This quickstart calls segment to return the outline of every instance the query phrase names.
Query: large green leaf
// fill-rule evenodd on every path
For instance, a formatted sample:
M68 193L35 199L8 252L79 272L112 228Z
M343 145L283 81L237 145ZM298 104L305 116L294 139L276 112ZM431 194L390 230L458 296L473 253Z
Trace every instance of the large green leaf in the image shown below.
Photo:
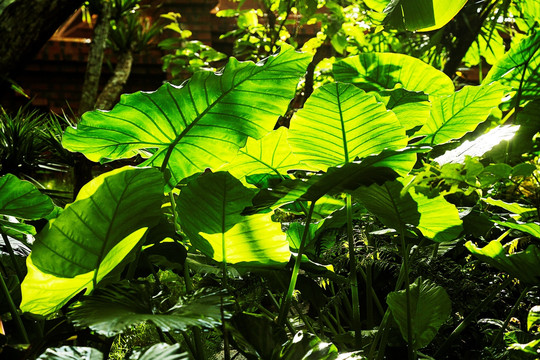
M474 255L481 260L489 264L502 271L506 272L512 276L518 278L519 280L531 285L536 285L540 284L540 249L535 245L530 245L523 251L511 254L507 254L500 241L494 240L481 249L470 241L465 244L465 247Z
M370 156L359 161L348 163L342 166L329 168L327 173L313 175L308 179L302 179L286 180L273 188L260 191L253 199L254 206L248 212L286 204L297 200L308 201L315 201L328 194L332 195L353 191L361 186L368 186L374 183L382 184L386 181L395 179L400 174L406 174L414 165L416 161L416 152L426 152L426 148L407 148L399 151L393 151L387 150L378 155Z
M500 200L489 197L481 199L488 204L500 207L506 210L515 214L519 215L518 219L522 217L529 217L534 214L535 216L537 213L537 208L529 206L525 206L517 203L510 203Z
M69 319L78 327L90 329L104 336L111 337L121 333L142 322L149 321L165 332L176 331L183 331L193 326L199 327L212 328L221 324L221 304L223 300L223 294L199 292L181 299L173 306L163 311L159 309L162 302L166 301L163 296L152 294L147 286L121 283L97 290L94 294L84 297L77 303L73 305L68 315ZM227 300L227 305L231 302Z
M296 52L291 46L283 45L281 52L259 63L240 62L232 58L222 71L216 73L205 71L197 72L189 81L178 87L166 83L153 93L143 92L122 96L121 101L110 112L94 111L84 114L76 130L69 127L64 135L63 144L69 150L82 152L91 160L100 161L128 158L138 154L151 156L144 164L160 167L168 159L167 167L172 173L171 185L175 185L182 179L206 168L218 168L233 158L239 148L243 147L248 136L260 138L273 128L279 116L285 112L291 99L294 95L299 78L303 75L310 60L310 55Z
M296 113L291 122L288 140L294 153L300 161L324 171L330 167L345 164L357 158L379 153L384 149L396 150L406 146L407 140L404 129L394 114L386 110L383 104L377 102L376 98L350 84L332 83L323 86L317 89L306 102L303 108Z
M420 276L410 287L412 332L413 340L409 341L416 350L425 347L432 341L441 325L444 323L451 313L451 301L447 293L443 288L428 280L423 280ZM400 329L403 338L407 340L407 307L406 290L391 292L387 297L387 302L392 314Z
M335 63L333 69L335 80L339 81L353 83L367 91L377 91L398 88L403 88L409 91L423 92L429 95L436 96L450 95L454 93L454 86L452 80L445 74L420 60L407 55L390 53L365 53L356 56L347 58Z
M28 273L22 284L22 310L39 314L47 314L59 308L73 296L86 288L87 293L91 291L94 285L117 266L141 240L147 229L158 222L160 217L163 192L163 181L161 173L157 169L145 168L124 167L99 176L82 188L75 202L67 207L55 220L51 221L38 235L31 254L27 259Z
M498 106L502 100L504 87L496 83L482 86L466 86L461 90L452 95L445 97L433 98L432 105L431 117L423 127L414 135L424 135L425 137L420 143L433 145L447 142L454 139L459 139L468 132L472 131L482 122L486 120L492 109Z
M292 154L291 149L287 141L288 129L284 127L281 127L276 130L269 133L259 140L249 138L244 148L240 149L236 158L228 164L220 169L222 171L228 171L234 176L239 179L250 175L271 174L280 176L287 173L288 170L299 169L310 170L307 166L299 162L296 157Z
M482 84L489 84L495 80L506 86L508 86L521 93L520 98L523 101L532 100L540 96L540 31L536 31L530 36L523 39L520 43L505 54L491 69L484 80Z
M417 227L425 237L437 242L453 241L459 235L462 229L462 224L456 207L448 202L441 196L430 198L422 194L418 194L412 190L402 195L404 187L400 179L380 185L374 184L366 188L359 188L354 195L363 203L366 208L376 216L387 226L402 231L409 225Z
M389 13L387 21L391 24L400 28L404 27L407 31L430 31L438 29L447 24L464 6L467 0L393 0L385 10L385 13Z
M250 189L244 187L241 182L225 171L215 173L206 173L188 183L182 190L178 198L177 209L183 231L187 234L193 245L206 255L219 262L236 263L249 263L254 266L261 265L283 264L289 261L290 257L289 245L279 223L271 222L271 213L246 216L241 215L244 208L251 205L251 200L254 194Z
M10 173L0 177L0 215L5 215L17 217L23 219L39 219L45 217L53 210L54 206L50 198L45 195L41 194L37 188L29 182L20 180L15 176Z

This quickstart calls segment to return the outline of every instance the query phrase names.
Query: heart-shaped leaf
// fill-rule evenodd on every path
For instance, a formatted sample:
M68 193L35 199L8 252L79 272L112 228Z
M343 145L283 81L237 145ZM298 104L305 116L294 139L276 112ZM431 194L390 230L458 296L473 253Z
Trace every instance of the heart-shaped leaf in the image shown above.
M450 96L437 98L432 99L432 107L430 119L426 123L415 135L424 135L425 137L420 143L432 145L442 144L451 140L460 138L467 133L474 130L480 123L486 120L492 109L498 106L502 100L504 87L497 83L481 86L467 86Z
M432 341L441 325L444 323L451 313L451 302L449 297L444 288L435 284L428 280L423 280L420 276L410 287L412 332L413 338L410 342L415 349L419 349L425 347ZM387 302L392 314L400 329L403 338L407 340L407 302L405 290L389 293L387 297Z
M103 360L103 354L99 350L92 348L88 347L76 346L61 346L63 347L52 348L54 347L49 348L42 354L38 358L38 360Z
M470 241L465 244L465 247L476 257L502 271L506 272L512 276L518 278L519 280L531 285L536 285L540 284L540 249L535 245L529 245L525 250L511 254L507 254L500 241L494 240L482 248L478 247Z
M441 196L430 198L422 194L418 194L412 190L402 195L404 187L400 179L380 185L374 184L366 188L359 188L354 195L363 203L366 208L376 216L387 226L403 232L409 224L416 227L427 237L437 242L453 241L462 231L462 222L459 217L458 210L454 205L449 203Z
M407 143L407 138L404 130L394 113L387 111L383 104L379 103L374 96L366 93L350 84L335 83L325 85L315 90L302 109L292 117L288 140L294 153L300 161L324 171L333 166L342 165L352 161L356 158L360 158L379 153L386 149L395 150L405 147Z
M289 246L280 224L271 221L271 213L246 216L241 214L244 208L251 204L251 199L254 194L251 190L243 186L241 182L226 172L204 174L190 182L182 190L178 198L177 207L181 225L183 230L189 237L193 245L206 255L219 262L234 263L248 263L254 266L281 264L288 262L290 257Z
M333 68L334 76L337 81L353 83L366 91L377 91L398 88L403 88L409 91L423 92L432 96L439 96L450 95L454 93L454 86L452 80L445 74L420 60L407 55L390 53L365 53L352 57L350 57L335 63Z
M56 310L64 304L73 296L86 288L87 293L106 275L120 263L142 239L147 229L158 222L160 217L163 192L163 177L157 169L145 168L124 167L99 176L84 186L81 190L75 202L67 207L55 220L51 221L38 235L31 254L27 259L28 273L21 286L23 298L21 305L21 310L41 314L48 314Z
M281 52L259 63L240 62L232 58L222 71L216 73L205 71L197 72L189 81L178 87L166 83L153 93L141 92L122 96L121 101L110 111L93 111L84 114L77 128L67 128L62 143L68 150L83 152L90 160L101 161L128 158L139 154L150 157L144 164L161 167L165 162L172 175L169 186L174 186L182 179L206 168L219 168L235 156L239 148L243 147L248 136L260 138L273 128L279 116L284 114L296 90L296 86L310 60L310 55L296 52L291 46L283 45Z
M540 31L536 31L531 35L523 39L520 43L505 54L491 69L484 80L482 84L489 84L496 81L517 91L520 91L520 102L524 101L533 100L540 96Z

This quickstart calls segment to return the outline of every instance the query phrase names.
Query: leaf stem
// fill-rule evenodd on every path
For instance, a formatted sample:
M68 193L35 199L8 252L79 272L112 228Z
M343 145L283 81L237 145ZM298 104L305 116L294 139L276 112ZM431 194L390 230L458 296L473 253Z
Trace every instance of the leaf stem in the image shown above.
M414 340L413 337L412 326L411 303L410 291L409 268L409 250L406 244L404 234L405 230L403 225L400 230L401 245L402 251L402 257L404 272L404 277L406 297L406 303L407 325L407 342L408 356L409 360L415 360L415 353L413 345Z
M0 230L3 239L7 249L10 256L10 258L18 278L19 282L19 284L23 282L24 276L22 271L18 265L16 260L16 256L10 243L9 239L6 234L2 231Z
M201 330L195 326L193 329L193 334L195 345L194 347L196 354L193 356L197 359L205 359L204 347L203 346ZM186 260L184 263L184 279L186 286L186 293L192 293L194 289L192 280L190 276L189 266Z
M521 302L530 288L529 286L526 286L522 292L514 305L508 314L503 325L494 338L491 347L493 348L496 346L497 342L501 340L504 334L504 332L508 325L512 317L519 306Z
M5 282L2 274L0 274L0 286L5 297L8 302L9 308L13 318L15 321L16 325L20 332L26 344L30 343L26 330L19 314L17 308L14 303L8 288Z
M307 215L306 222L303 232L301 241L295 261L288 290L283 301L281 305L280 311L277 322L279 326L283 325L289 311L293 293L295 289L297 279L300 267L302 257L312 216L314 209L316 201L312 201Z
M358 290L357 267L355 251L355 246L352 219L352 195L347 193L346 198L347 231L349 254L350 274L350 283L352 299L353 321L353 329L355 333L355 342L358 347L361 343L361 331L360 308L360 304Z

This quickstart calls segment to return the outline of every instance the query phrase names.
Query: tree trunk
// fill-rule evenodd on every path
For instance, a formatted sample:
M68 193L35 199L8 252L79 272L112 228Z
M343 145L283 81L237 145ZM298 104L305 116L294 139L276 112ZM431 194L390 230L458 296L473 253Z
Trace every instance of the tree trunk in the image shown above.
M118 61L113 74L99 96L96 102L96 109L110 110L120 95L130 75L133 61L133 55L131 51L122 54L118 57Z
M82 6L83 0L15 0L0 12L0 77L6 78L22 69L26 62L32 60L46 42L66 19Z
M83 113L94 109L99 86L99 81L102 69L103 58L110 25L109 25L112 9L110 0L104 0L102 3L102 8L94 31L94 35L88 58L87 69L85 74L85 78L83 86L80 105L78 111L79 115L82 115Z

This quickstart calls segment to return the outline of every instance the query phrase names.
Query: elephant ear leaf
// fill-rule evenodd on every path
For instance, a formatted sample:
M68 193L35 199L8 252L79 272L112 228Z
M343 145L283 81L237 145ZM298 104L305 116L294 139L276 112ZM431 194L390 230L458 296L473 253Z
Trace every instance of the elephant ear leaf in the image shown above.
M454 92L454 86L452 80L440 71L418 59L407 55L390 53L366 53L347 58L334 64L333 70L336 81L353 83L359 87L367 91L373 91L390 90L396 88L402 88L409 91L422 92L432 96L440 96L449 95Z
M472 131L482 122L486 120L493 108L497 107L501 102L504 92L504 87L497 83L489 85L477 86L467 86L454 94L446 97L433 98L431 115L426 124L414 135L425 136L420 143L424 144L433 145L442 144L454 139L459 139L468 132Z
M442 242L454 240L462 230L462 225L457 208L442 196L430 198L422 194L417 194L413 189L403 195L404 187L402 183L403 179L386 182L382 185L374 184L368 187L361 187L354 193L369 211L379 218L387 226L402 231L409 225L414 226L420 230L424 236L436 242Z
M494 81L498 81L502 84L520 92L519 97L520 102L537 99L540 94L540 32L537 31L530 36L522 40L519 44L504 55L491 69L484 80L482 84L489 84Z
M205 173L183 187L178 199L177 207L181 225L183 230L188 236L194 246L204 254L219 262L236 264L241 263L248 263L252 266L261 266L279 264L283 264L289 261L290 255L286 234L282 232L280 224L271 221L271 213L242 216L242 211L251 204L251 200L254 194L251 190L243 186L241 182L227 172Z
M432 341L441 325L444 323L451 313L451 301L447 293L443 288L428 280L424 280L420 277L410 286L411 310L411 321L413 325L412 330L413 340L408 342L416 349L420 349L428 345ZM389 293L387 297L387 302L392 314L398 325L404 339L407 339L407 302L405 290Z
M51 213L54 208L54 206L50 198L45 195L40 193L38 189L30 183L19 179L10 173L0 177L0 228L4 234L12 235L20 233L35 235L35 229L30 225L19 222L13 222L5 220L2 216L12 216L21 219L31 220L40 219Z
M300 161L324 171L333 166L342 165L353 161L357 156L361 158L380 153L385 149L394 150L404 148L407 144L407 138L404 129L393 112L389 112L382 103L377 102L375 96L366 93L350 84L332 83L318 88L306 102L303 109L299 110L292 119L288 139L294 153Z
M31 254L27 260L28 273L22 284L22 297L21 310L44 315L55 311L65 304L70 298L85 289L87 293L122 261L141 240L147 229L159 221L163 194L163 177L157 169L147 168L124 167L99 176L83 187L75 202L67 207L57 218L51 221L37 236Z
M198 72L188 81L178 87L167 83L154 92L141 92L122 96L120 102L110 111L93 111L84 114L77 128L67 128L62 143L68 150L82 152L92 161L102 161L129 158L138 154L149 157L144 164L159 167L166 167L171 171L170 188L182 179L207 168L218 168L234 157L239 149L245 145L247 137L261 138L273 128L279 116L284 114L296 90L296 86L310 60L310 55L296 52L291 46L284 45L280 53L272 56L260 63L240 62L232 57L222 71L216 73L205 71Z
M12 216L23 219L33 220L42 218L49 214L53 210L54 206L50 198L40 193L38 189L30 183L19 179L10 173L0 177L0 215L5 215Z

